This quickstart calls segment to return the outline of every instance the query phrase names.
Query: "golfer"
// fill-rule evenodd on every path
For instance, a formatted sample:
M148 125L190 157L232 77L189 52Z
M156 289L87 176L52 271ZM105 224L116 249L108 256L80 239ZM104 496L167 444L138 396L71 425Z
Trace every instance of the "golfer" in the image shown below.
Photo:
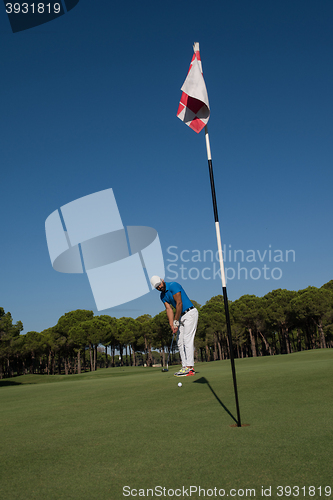
M164 282L159 276L153 276L150 281L152 286L161 292L160 297L165 306L168 319L173 334L178 332L177 339L177 343L182 363L182 367L180 371L173 374L178 377L185 376L191 376L195 375L194 364L194 341L198 320L198 312L189 299L181 285L176 282ZM171 304L175 309L175 315L171 306Z

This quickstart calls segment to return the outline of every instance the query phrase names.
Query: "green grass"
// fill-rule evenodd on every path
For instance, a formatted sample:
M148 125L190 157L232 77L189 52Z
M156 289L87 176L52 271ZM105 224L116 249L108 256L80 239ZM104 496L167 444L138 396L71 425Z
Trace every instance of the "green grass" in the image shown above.
M9 500L52 499L84 499L115 500L134 497L123 497L123 485L137 490L138 498L147 498L147 488L163 487L174 490L195 486L207 489L225 489L227 497L231 489L256 489L256 498L261 498L261 487L272 487L272 498L287 498L277 496L277 486L322 487L322 495L310 496L307 489L290 498L325 498L324 486L332 486L332 412L333 348L271 357L236 360L236 365L242 423L250 425L241 428L233 427L236 414L230 365L229 361L196 364L197 376L180 379L184 386L177 388L178 379L172 376L175 368L166 373L157 368L110 368L80 375L64 376L46 376L30 375L0 381L0 498ZM193 493L191 497L166 495L153 498L210 498Z

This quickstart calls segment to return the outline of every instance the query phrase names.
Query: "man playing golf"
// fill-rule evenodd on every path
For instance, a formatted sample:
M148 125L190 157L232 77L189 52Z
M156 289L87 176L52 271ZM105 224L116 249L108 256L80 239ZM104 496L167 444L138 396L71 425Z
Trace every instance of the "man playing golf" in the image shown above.
M153 276L150 281L152 286L161 292L160 297L166 308L166 312L173 335L178 332L177 339L177 343L182 363L182 367L180 371L175 373L175 376L191 376L195 375L194 366L194 341L198 320L198 312L189 299L181 285L176 282L164 282L159 276ZM171 304L175 309L175 315L171 306Z

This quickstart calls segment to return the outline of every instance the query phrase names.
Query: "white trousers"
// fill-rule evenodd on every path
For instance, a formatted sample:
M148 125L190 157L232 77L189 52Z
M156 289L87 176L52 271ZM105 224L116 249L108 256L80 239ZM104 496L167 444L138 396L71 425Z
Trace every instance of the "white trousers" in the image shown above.
M194 339L196 331L198 320L198 312L196 308L189 311L184 315L180 318L180 324L177 337L177 343L183 367L190 366L194 366Z

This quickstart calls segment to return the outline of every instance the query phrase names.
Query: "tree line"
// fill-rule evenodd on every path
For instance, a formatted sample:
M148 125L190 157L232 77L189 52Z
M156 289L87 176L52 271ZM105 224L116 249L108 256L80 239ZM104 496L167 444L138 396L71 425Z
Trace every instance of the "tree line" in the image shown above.
M32 331L22 334L23 326L21 320L14 324L10 313L0 307L0 379L25 374L73 374L88 370L95 371L98 367L110 367L127 365L136 366L141 365L152 366L156 361L165 366L172 338L171 330L164 310L153 317L147 314L134 319L127 316L119 319L106 315L94 316L93 312L88 310L77 310L66 313L60 317L56 325L40 332ZM320 288L310 287L296 292L283 289L274 290L262 297L251 295L245 295L234 301L229 302L233 346L235 357L240 358L284 354L303 350L333 347L333 279ZM229 349L222 295L212 297L202 308L197 302L192 301L199 311L199 319L195 342L195 362L229 359ZM171 362L179 362L179 355L175 342L171 355Z

